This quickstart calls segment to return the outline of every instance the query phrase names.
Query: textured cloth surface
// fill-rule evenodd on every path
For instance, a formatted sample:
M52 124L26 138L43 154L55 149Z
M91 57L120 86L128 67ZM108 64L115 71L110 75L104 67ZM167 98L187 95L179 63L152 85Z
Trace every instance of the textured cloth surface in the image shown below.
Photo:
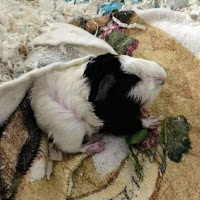
M151 107L152 114L160 114L164 116L170 116L185 115L191 124L191 129L190 136L192 148L187 156L183 157L179 164L174 163L169 159L167 159L167 166L165 174L158 180L152 199L185 199L200 199L199 191L200 185L200 180L198 175L200 171L198 166L200 153L199 143L200 139L199 134L200 127L199 125L200 107L198 103L200 98L198 91L200 86L200 82L198 76L200 68L200 60L184 47L177 41L162 31L147 24L147 29L146 31L131 30L127 33L139 40L140 44L138 48L134 53L135 56L151 60L157 62L166 69L168 77L164 89ZM142 24L146 24L143 20L138 17L132 20Z
M171 36L177 39L182 45L186 47L194 54L199 58L200 58L200 40L199 42L200 34L200 25L186 21L185 14L180 12L176 12L171 10L165 9L161 8L163 9L155 9L141 10L137 10L138 15L144 19L147 23L160 29L161 29L166 32Z

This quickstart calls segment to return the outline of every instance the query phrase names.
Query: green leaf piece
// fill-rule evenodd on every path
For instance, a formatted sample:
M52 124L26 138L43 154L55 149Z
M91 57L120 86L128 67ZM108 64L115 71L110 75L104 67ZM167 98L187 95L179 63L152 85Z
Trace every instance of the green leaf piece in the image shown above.
M132 157L133 157L136 163L135 166L135 171L137 176L139 180L143 180L144 175L143 172L143 168L139 161L139 160L137 156L132 148L130 148L131 154L132 152Z
M127 144L130 146L132 145L141 143L146 137L148 132L147 129L143 129L139 131L130 136L126 139Z
M165 147L168 157L173 161L178 163L181 161L183 154L184 154L188 153L191 148L191 142L189 136L190 129L190 125L187 120L184 116L181 115L179 116L165 119L163 125L161 137L161 140Z

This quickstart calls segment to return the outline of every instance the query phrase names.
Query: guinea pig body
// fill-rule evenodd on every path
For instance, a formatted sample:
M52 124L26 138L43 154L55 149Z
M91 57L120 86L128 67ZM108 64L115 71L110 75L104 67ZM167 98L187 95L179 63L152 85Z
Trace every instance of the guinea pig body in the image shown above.
M82 148L83 139L87 134L89 137L94 133L96 133L103 124L101 120L95 115L92 105L88 100L89 95L90 91L86 83L86 78L83 77L84 67L79 68L75 67L69 69L64 72L53 72L39 78L35 83L31 93L31 105L33 109L37 122L38 126L53 139L53 141L62 151L67 152L74 153L82 151L81 146Z
M116 56L109 54L105 54L92 59L89 63L76 67L72 67L64 72L52 72L42 77L37 79L32 89L31 104L39 127L51 137L56 145L63 151L71 153L88 151L93 152L97 152L102 150L103 143L94 138L94 139L86 144L82 144L85 136L91 137L95 133L108 131L116 135L129 135L150 123L147 120L143 122L140 117L140 111L141 107L150 103L155 98L162 88L166 77L165 71L156 63L126 56Z

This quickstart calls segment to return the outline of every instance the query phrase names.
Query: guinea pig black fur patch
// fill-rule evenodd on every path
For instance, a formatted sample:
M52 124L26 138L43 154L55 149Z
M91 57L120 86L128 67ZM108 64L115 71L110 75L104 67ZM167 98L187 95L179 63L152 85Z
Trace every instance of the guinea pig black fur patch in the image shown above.
M89 100L93 105L95 109L95 113L98 117L104 121L104 126L101 131L112 131L113 133L118 135L123 134L129 134L133 133L133 131L141 126L140 120L136 118L139 116L140 108L139 102L135 102L127 97L127 95L131 88L135 86L141 79L137 76L132 74L128 74L121 70L121 64L118 58L111 54L105 54L95 58L90 62L88 64L84 73L84 76L87 77L91 89L90 91ZM138 120L138 127L136 126L137 122Z

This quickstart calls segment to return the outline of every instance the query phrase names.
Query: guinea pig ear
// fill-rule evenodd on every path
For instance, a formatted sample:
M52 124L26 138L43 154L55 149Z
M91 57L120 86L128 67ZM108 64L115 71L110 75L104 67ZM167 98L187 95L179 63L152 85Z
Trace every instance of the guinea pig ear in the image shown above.
M94 58L88 63L84 73L85 74L83 75L92 81L100 80L104 77L109 74L118 72L122 69L120 68L121 64L118 58L116 58L116 56L109 53L107 54L101 55Z
M91 89L90 90L89 101L92 102L96 100L102 100L106 98L110 90L113 86L115 83L115 78L120 72L121 68L121 64L119 60L116 56L109 53L102 55L98 56L93 59L88 63L84 72L84 77L87 78L88 84Z
M113 74L109 74L105 76L100 83L98 89L97 94L95 100L95 101L104 100L105 100L109 93L111 88L115 85L116 81L114 76Z

